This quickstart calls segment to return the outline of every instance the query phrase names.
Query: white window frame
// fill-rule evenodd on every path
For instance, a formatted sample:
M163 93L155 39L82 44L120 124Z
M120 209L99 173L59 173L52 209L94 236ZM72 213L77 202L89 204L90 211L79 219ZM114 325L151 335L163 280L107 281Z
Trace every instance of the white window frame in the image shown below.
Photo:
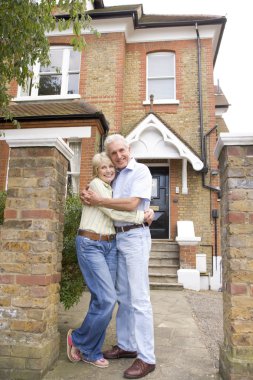
M45 100L49 99L51 100L80 98L80 94L67 94L68 84L69 73L69 66L70 52L73 48L70 46L64 46L58 45L50 47L50 51L55 50L63 50L62 63L61 70L62 80L61 87L61 91L60 95L38 95L39 88L40 68L40 62L36 62L36 63L33 67L33 72L34 74L32 79L33 87L32 85L31 95L27 96L21 96L22 87L20 85L18 88L17 97L13 99L16 101L24 101ZM78 71L80 76L80 66ZM80 65L81 67L81 58L80 60ZM79 82L80 78L79 76Z
M175 57L175 53L173 52L159 51L157 52L151 52L147 54L146 59L146 99L147 100L143 101L143 105L150 104L150 99L148 94L149 92L148 87L149 89L149 79L151 79L148 75L149 67L149 57L152 55L164 54L173 55L174 75L175 76L160 76L152 77L152 79L174 79L173 93L174 91L174 98L172 98L158 99L154 98L154 104L179 104L179 102L176 98L176 76Z
M71 138L67 140L67 144L69 147L71 143L77 143L80 145L79 160L77 163L75 154L70 161L70 169L73 164L77 164L77 170L75 171L69 170L71 171L67 171L67 176L71 176L72 178L72 190L74 194L78 194L79 193L80 185L80 172L82 157L81 158L82 148L82 139Z

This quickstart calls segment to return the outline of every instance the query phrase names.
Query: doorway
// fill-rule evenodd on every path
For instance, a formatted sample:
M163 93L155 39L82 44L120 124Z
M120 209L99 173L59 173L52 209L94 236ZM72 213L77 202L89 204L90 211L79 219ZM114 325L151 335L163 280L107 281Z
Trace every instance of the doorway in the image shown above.
M154 220L150 227L151 235L153 239L169 239L169 167L149 167L152 177L152 194L150 207L154 210L155 214Z

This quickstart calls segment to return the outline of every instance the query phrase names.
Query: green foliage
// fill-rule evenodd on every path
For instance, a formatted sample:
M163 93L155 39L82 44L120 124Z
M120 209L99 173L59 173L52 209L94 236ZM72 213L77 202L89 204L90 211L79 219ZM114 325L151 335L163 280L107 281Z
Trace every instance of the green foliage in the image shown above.
M6 196L7 196L6 192L0 192L0 224L3 224L4 218L4 212L6 200Z
M74 33L71 43L74 45L74 49L82 50L85 45L85 40L81 33L82 29L88 29L96 33L91 26L91 20L89 16L86 12L86 0L0 0L0 114L7 119L13 119L8 109L8 107L11 97L8 92L9 84L14 79L19 85L24 86L28 77L32 76L31 66L38 60L44 65L49 64L49 44L45 33L51 31L57 28L61 31L72 28ZM68 19L59 19L53 15L57 13L57 9L61 9L59 13L69 15Z
M65 208L65 213L63 245L62 271L62 275L60 293L60 300L64 305L65 309L68 309L79 301L82 294L84 290L84 281L81 272L79 268L76 254L75 241L76 234L80 223L82 209L82 205L80 200L78 196L71 194L67 196Z

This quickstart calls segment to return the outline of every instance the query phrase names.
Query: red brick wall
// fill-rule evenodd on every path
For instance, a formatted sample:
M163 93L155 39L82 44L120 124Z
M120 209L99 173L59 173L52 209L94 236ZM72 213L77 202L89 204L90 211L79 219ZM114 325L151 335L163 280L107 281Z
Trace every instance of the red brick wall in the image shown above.
M6 188L6 181L8 162L9 152L9 148L6 142L4 141L0 141L0 191L4 191Z

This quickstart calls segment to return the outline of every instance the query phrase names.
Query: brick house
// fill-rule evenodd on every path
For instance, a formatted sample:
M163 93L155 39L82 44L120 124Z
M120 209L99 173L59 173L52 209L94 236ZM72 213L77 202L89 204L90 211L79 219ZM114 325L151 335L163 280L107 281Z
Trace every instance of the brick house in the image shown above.
M229 105L220 88L213 83L213 72L227 18L218 16L190 15L144 15L142 5L105 7L102 0L94 2L89 11L95 28L101 33L100 38L87 33L85 37L89 46L83 53L74 52L70 44L71 32L54 32L49 34L51 63L49 67L43 67L38 63L34 68L35 77L28 82L26 88L20 88L13 82L9 88L14 100L10 107L21 126L20 130L13 129L12 124L0 118L0 127L5 133L0 142L0 190L8 189L8 164L9 148L4 139L32 139L36 136L45 136L45 145L47 138L57 136L66 140L75 154L69 165L69 184L76 193L91 180L91 157L102 149L104 139L108 133L122 133L129 141L133 156L150 168L153 178L153 191L151 204L155 211L155 220L151 227L152 239L161 239L172 244L179 243L180 265L183 275L180 282L189 281L183 276L195 276L196 254L205 254L206 266L202 274L214 276L214 264L220 254L219 207L220 192L218 164L213 153L218 134L228 130L221 115L226 111Z

